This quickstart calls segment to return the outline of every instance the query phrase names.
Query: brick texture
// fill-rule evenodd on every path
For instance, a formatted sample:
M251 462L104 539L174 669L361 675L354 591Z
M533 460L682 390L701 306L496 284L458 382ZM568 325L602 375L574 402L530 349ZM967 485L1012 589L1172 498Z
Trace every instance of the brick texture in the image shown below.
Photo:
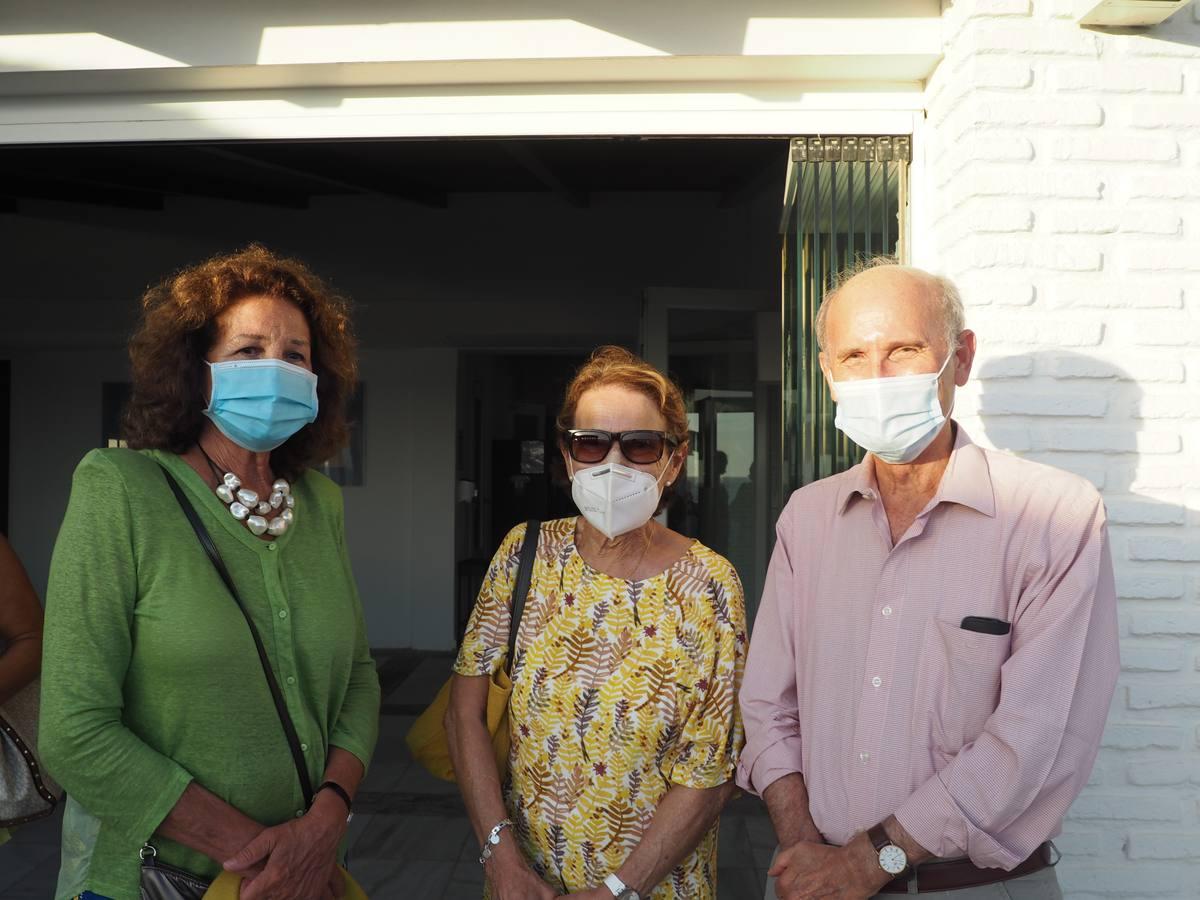
M960 285L981 348L972 380L959 394L958 413L977 440L1077 472L1102 487L1110 523L1122 636L1122 673L1093 777L1070 811L1058 844L1064 855L1058 874L1067 898L1200 898L1200 87L1200 2L1152 29L1119 31L1079 27L1071 0L1035 0L1030 4L958 0L944 5L945 58L929 82L923 143L924 189L912 202L933 212L914 236L914 263L946 273Z

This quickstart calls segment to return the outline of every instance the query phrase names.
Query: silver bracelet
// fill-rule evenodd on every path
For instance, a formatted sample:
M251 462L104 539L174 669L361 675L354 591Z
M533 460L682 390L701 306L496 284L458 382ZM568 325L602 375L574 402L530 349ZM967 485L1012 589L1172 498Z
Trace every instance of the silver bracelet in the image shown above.
M498 823L492 828L483 845L479 859L479 863L483 865L493 856L493 847L499 844L501 832L506 828L513 827L514 824L512 820L506 818Z

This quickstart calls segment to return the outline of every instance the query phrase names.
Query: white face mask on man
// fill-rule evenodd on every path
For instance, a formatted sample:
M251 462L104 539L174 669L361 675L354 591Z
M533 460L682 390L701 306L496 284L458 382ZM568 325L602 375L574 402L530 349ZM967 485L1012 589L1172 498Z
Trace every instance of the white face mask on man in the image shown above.
M660 484L670 465L656 479L652 474L617 463L605 463L572 473L572 497L586 521L611 540L646 524L657 510L661 495Z
M837 396L835 426L857 444L889 464L900 464L910 462L921 454L935 438L946 421L946 415L942 411L938 394L939 379L952 357L952 352L936 373L831 382Z

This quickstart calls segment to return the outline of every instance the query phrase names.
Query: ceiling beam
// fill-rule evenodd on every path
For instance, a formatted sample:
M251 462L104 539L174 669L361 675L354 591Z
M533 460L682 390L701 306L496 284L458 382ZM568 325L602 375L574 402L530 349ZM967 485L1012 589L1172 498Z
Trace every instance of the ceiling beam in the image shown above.
M21 149L0 156L0 168L16 179L48 180L56 183L79 184L113 190L169 196L176 195L201 197L295 209L307 208L309 195L239 182L193 170L179 154L187 151L176 151L166 159L149 154L142 148L104 148L84 153L81 160L81 151L56 149L34 155Z
M570 205L577 208L586 208L591 204L587 193L569 187L546 165L529 144L522 141L502 141L501 145L512 158L547 189L559 195Z
M43 200L149 211L160 211L165 207L161 192L136 189L88 179L37 177L24 177L17 175L0 180L0 194L17 198L39 199Z
M171 175L169 183L162 188L171 194L254 204L289 209L308 209L310 196L304 192L287 191L223 180L214 180L205 175L180 172Z
M287 176L321 183L345 192L370 195L404 203L433 208L447 208L447 195L443 192L404 189L384 188L358 178L334 177L308 167L280 163L259 158L251 153L235 150L227 146L210 146L202 148L203 152L218 158Z

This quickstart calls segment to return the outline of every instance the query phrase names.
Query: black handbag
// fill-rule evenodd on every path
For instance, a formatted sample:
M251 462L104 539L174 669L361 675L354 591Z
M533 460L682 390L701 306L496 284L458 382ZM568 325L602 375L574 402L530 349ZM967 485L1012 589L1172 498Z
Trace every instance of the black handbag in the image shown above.
M299 740L260 635L236 588L235 584L223 561L215 544L180 485L167 469L163 467L164 476L202 546L227 589L241 611L250 630L280 722L288 742L302 790L306 810L314 801L312 783L305 764ZM209 883L183 870L158 862L156 849L148 842L141 850L141 900L200 900L209 887Z

